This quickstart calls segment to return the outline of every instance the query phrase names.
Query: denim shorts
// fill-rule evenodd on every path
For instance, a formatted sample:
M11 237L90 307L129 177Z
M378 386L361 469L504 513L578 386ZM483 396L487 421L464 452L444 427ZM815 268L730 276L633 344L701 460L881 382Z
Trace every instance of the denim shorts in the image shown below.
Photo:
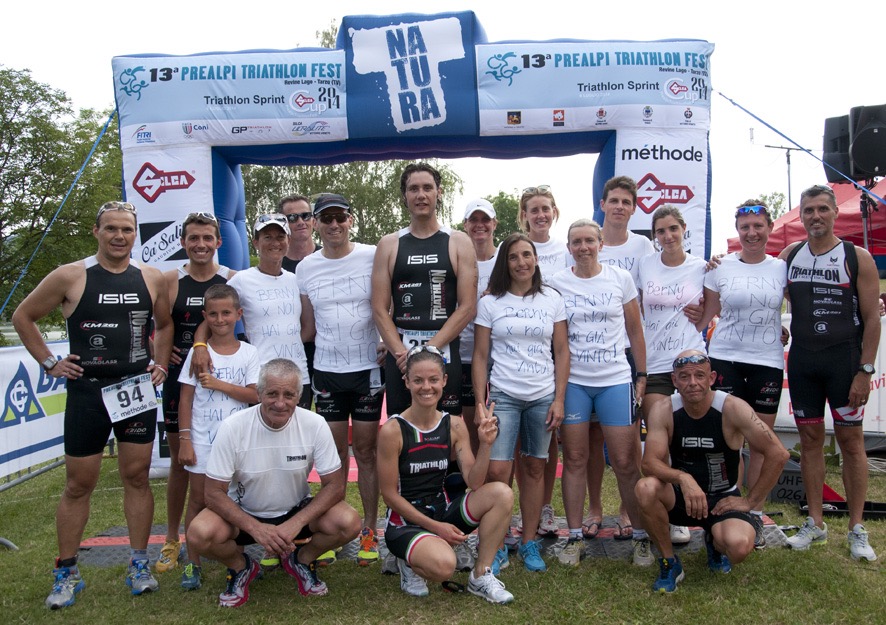
M522 454L541 459L547 459L552 432L548 430L546 422L548 411L554 399L554 392L532 401L526 401L514 398L499 390L494 386L490 386L489 401L495 403L494 415L499 418L499 433L491 449L491 460L502 461L513 461L517 439L520 439Z
M604 387L585 386L569 382L567 386L565 398L565 418L562 425L578 424L592 421L607 426L630 426L635 419L633 384L629 383L620 384Z

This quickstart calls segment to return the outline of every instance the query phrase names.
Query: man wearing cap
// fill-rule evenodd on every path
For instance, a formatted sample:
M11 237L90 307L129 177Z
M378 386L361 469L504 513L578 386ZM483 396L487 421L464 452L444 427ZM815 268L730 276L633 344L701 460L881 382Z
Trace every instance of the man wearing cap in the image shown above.
M95 256L61 266L47 275L13 313L13 324L27 350L42 365L49 376L67 379L67 402L64 420L66 484L55 516L59 551L54 572L54 585L44 604L52 610L72 605L85 586L77 565L78 550L89 515L90 498L99 478L103 450L113 430L118 444L118 465L123 487L123 511L127 521L131 551L129 568L125 581L135 596L159 588L148 567L147 546L153 515L153 497L147 480L156 428L158 402L155 389L168 375L172 330L167 293L161 272L130 259L136 236L136 209L131 203L107 202L99 209L93 231L99 247ZM59 305L66 320L71 353L58 361L43 339L36 323ZM148 342L152 320L154 325L154 360L150 354Z
M403 380L407 349L427 343L441 350L447 363L447 380L440 407L451 414L461 415L461 364L459 354L459 334L476 314L477 265L475 252L468 236L440 225L436 211L442 199L441 176L435 168L425 162L407 165L401 175L400 186L405 205L410 215L410 225L397 232L386 235L379 242L374 262L372 284L372 309L377 326L388 351L385 368L388 415L400 413L409 406L411 399Z
M473 245L477 259L478 272L477 301L487 289L490 274L495 263L497 249L493 240L498 223L494 206L487 199L477 198L467 203L464 214L463 227ZM477 426L474 422L475 408L475 397L473 391L471 364L474 345L474 325L472 319L461 333L459 339L462 368L462 400L463 418L469 433L472 450L476 454L479 447L479 441L477 433Z
M293 361L299 368L304 385L300 397L299 407L310 408L311 396L303 339L314 337L313 317L303 313L295 275L282 269L282 260L288 248L290 233L287 218L281 214L265 214L259 216L254 225L253 245L259 256L259 265L236 273L228 282L238 293L243 311L242 317L248 341L256 347L261 365L275 358L283 358ZM195 370L204 370L209 364L207 349L196 350L191 364ZM209 333L205 322L198 330L194 347L203 346Z
M702 351L688 350L679 354L673 365L672 379L677 391L668 402L656 402L648 414L648 430L642 464L644 477L635 486L640 511L646 530L660 552L660 574L653 585L653 590L664 593L673 593L684 576L682 564L674 552L668 524L699 525L704 529L709 568L715 572L728 573L733 565L744 560L754 549L755 529L748 511L759 508L777 480L789 455L777 437L756 415L748 404L735 396L711 389L716 373L711 370L710 360ZM738 488L740 453L746 440L753 453L759 453L763 459L760 477L744 498Z
M348 471L348 452L349 418L351 423L351 440L358 471L357 482L364 513L357 560L362 567L378 560L378 542L376 532L379 491L376 467L376 446L384 389L377 354L379 339L370 304L371 280L375 246L351 242L348 235L353 222L350 204L339 194L323 194L316 199L314 206L314 223L323 245L322 249L304 258L295 270L303 311L313 318L316 326L313 386L316 412L325 418L331 430L345 477Z
M788 264L788 296L792 310L791 333L792 337L787 370L794 416L800 436L802 474L808 501L809 516L797 534L788 539L788 545L796 551L827 543L827 527L822 518L822 490L825 476L824 447L825 434L824 411L826 399L830 408L842 460L842 476L849 512L847 541L852 559L873 561L878 558L868 541L868 533L861 523L868 482L868 467L863 432L864 408L869 396L881 329L878 300L879 284L877 267L869 252L839 239L833 232L839 210L833 190L827 186L816 185L801 192L800 219L808 235L807 241L791 244L780 255Z

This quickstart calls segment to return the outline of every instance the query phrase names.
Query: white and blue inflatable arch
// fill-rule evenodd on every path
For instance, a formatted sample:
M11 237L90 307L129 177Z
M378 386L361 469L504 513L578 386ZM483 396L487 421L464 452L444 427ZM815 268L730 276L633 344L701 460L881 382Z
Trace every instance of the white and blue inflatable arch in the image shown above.
M650 42L562 40L489 42L472 11L432 15L348 16L342 20L336 49L255 50L175 56L152 54L115 57L112 63L123 160L126 198L139 208L138 259L163 266L185 260L179 244L181 220L192 211L212 211L219 217L224 242L219 260L234 269L248 266L248 241L240 164L285 165L338 163L361 160L481 157L505 159L599 153L592 185L597 206L605 180L614 175L630 175L639 183L638 209L629 227L648 232L651 213L664 202L679 205L688 223L686 247L696 255L710 254L710 59L714 45L702 40L665 40Z

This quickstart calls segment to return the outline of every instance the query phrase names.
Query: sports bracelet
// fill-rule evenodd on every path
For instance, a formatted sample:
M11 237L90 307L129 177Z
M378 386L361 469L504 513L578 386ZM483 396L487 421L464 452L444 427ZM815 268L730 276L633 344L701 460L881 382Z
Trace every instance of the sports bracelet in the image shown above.
M197 342L192 345L192 348L201 347L207 348L208 350L208 346L207 343L203 342Z

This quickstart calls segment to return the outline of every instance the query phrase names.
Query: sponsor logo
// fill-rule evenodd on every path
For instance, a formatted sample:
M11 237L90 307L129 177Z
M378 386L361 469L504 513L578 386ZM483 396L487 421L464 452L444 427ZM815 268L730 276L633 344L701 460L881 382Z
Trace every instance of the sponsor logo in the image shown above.
M402 283L398 286L398 290L403 290L413 288L417 288L421 287L423 283L421 282L415 282L411 283Z
M669 185L660 181L652 174L648 173L638 181L637 204L645 213L650 214L660 206L667 203L680 204L687 204L695 195L687 185Z
M192 124L188 122L189 123L182 123L182 129L185 135L189 135L191 134L193 130L193 126Z
M320 102L306 91L300 90L290 95L288 102L290 107L297 113L322 113L328 109L328 105L324 102Z
M641 148L625 148L621 150L621 156L622 160L630 161L637 160L670 161L703 162L704 158L704 153L693 145L687 148L682 150L678 148L671 149L662 144L653 145L649 148L648 144Z
M425 255L409 255L407 258L407 264L410 265L427 264L431 264L439 262L437 254L427 254Z
M2 414L0 414L0 428L16 425L23 421L31 421L47 416L37 398L30 381L26 368L23 363L19 361L19 367L6 389Z
M601 107L596 111L596 116L598 123L600 122L604 122L606 119L607 115L607 111L602 107Z
M405 293L401 299L402 307L412 307L413 295L410 293Z
M307 455L287 455L286 458L287 462L295 462L306 461L307 459Z
M687 121L692 119L691 118L693 117L693 113L690 107L687 107L683 113L684 117Z
M653 109L650 105L646 105L642 110L643 119L647 121L651 120L653 116Z
M85 330L98 329L112 329L118 327L118 323L113 323L93 321L84 321L80 323L80 328Z
M682 447L687 448L693 448L714 449L714 442L713 438L703 437L682 437Z
M152 143L156 142L152 139L152 132L147 129L147 125L143 124L136 129L133 133L131 137L135 139L138 144Z
M139 297L137 293L100 293L98 299L98 304L135 304L139 303Z
M201 296L189 296L186 300L186 306L191 307L202 307L204 303L204 298Z
M331 135L330 124L325 121L319 120L308 124L298 121L293 122L291 133L296 136L315 135Z
M195 124L191 122L182 122L181 127L182 127L182 131L185 137L190 139L194 138L194 133L201 131L208 131L208 124Z
M677 79L673 79L666 84L665 89L667 93L676 98L680 98L689 91L689 87L683 84L681 80Z
M517 58L516 52L508 52L507 53L494 55L487 59L487 65L490 69L484 73L493 77L496 81L501 82L507 81L509 88L512 84L514 75L521 73L521 69L516 66L511 66L510 59Z
M446 270L430 270L432 302L431 320L448 319L442 288L445 282L447 273Z
M448 469L449 462L447 458L439 460L422 462L413 462L409 463L410 474L416 474L430 470L444 470Z
M554 127L563 127L565 124L565 110L561 109L554 109L552 117L552 123Z
M818 334L827 334L829 329L828 323L824 321L814 323L813 328L814 332Z
M507 111L507 125L511 125L513 126L522 124L522 111Z
M247 126L234 126L230 129L232 134L242 134L246 133L253 134L251 133L260 134L269 134L273 127L269 125L249 125Z
M170 190L187 189L195 182L195 177L186 171L178 171L166 172L157 168L146 161L140 169L133 180L132 186L147 202L152 203L163 193Z
M132 424L128 425L124 431L124 435L137 435L146 434L148 430L147 426L141 422L133 422Z
M139 76L140 73L146 71L144 66L139 66L125 70L117 77L120 84L120 90L130 97L135 96L138 101L141 97L141 91L150 85L147 81Z
M103 335L97 334L91 336L88 341L90 345L93 349L104 349L105 345L106 337Z

